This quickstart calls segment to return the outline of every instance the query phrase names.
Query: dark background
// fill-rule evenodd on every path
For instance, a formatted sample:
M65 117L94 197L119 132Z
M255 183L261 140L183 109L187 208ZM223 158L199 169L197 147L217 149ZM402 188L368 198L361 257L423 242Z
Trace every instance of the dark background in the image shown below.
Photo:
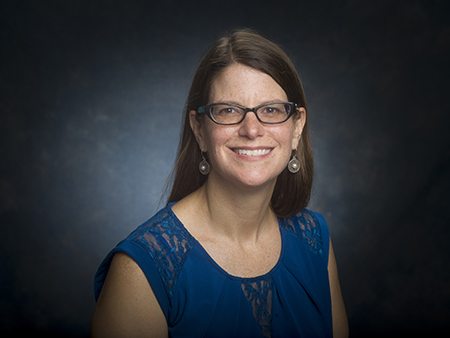
M94 306L93 279L98 265L112 247L165 203L160 198L167 175L173 163L183 106L195 67L209 44L226 31L238 27L251 27L282 45L295 63L304 82L316 158L316 181L310 208L323 213L329 224L340 271L341 284L353 337L418 335L431 337L450 333L450 275L449 222L450 157L449 114L450 5L448 1L241 1L95 1L10 1L0 1L0 333L15 336L23 333L86 338Z

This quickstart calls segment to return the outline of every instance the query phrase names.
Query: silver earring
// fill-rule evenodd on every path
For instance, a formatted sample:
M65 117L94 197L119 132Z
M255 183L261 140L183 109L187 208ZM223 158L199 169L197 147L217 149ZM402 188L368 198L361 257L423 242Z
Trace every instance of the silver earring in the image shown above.
M203 154L203 151L201 151L202 160L199 165L199 171L204 175L208 175L208 174L210 170L210 166Z
M296 158L296 154L295 156L296 151L295 151L291 160L289 161L288 166L288 170L292 173L297 173L299 171L300 167L300 163L298 159Z

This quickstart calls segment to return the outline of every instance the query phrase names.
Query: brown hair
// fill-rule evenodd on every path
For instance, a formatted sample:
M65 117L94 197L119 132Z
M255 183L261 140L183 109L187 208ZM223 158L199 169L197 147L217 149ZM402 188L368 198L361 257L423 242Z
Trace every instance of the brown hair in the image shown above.
M214 79L232 64L239 63L253 68L269 75L283 88L287 95L289 101L297 103L299 107L306 107L306 101L302 85L294 65L288 57L279 46L251 30L244 29L234 31L216 41L203 58L198 67L191 86L184 112L184 122L178 150L177 160L172 172L173 183L168 203L177 201L185 197L202 186L207 178L199 172L198 166L201 160L201 153L198 145L189 123L189 111L196 110L201 106L208 103L211 85ZM306 121L298 146L296 155L300 163L300 171L294 175L286 169L278 176L276 185L271 200L271 207L278 217L286 217L296 213L307 206L310 198L313 176L313 161L312 150ZM299 118L295 114L293 118Z

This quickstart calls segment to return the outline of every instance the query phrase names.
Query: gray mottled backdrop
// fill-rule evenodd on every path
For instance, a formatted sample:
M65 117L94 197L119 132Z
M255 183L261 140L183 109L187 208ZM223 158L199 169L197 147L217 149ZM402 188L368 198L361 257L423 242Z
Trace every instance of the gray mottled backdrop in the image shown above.
M450 139L449 2L433 0L331 1L139 1L135 0L71 1L1 1L0 8L0 332L16 336L21 333L76 337L87 337L94 305L93 280L97 266L112 247L157 210L166 178L174 161L183 106L195 67L208 45L226 31L238 27L251 27L282 45L295 62L305 85L317 164L317 178L310 207L324 214L328 220L340 270L341 283L353 337L418 334L431 337L450 332L450 260L449 239Z

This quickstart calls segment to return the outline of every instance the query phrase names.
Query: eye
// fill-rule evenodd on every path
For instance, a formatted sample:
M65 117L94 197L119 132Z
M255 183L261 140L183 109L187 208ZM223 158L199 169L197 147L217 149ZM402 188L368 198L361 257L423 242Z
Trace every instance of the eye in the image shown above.
M263 109L262 113L265 114L269 115L278 114L281 112L280 108L273 106L267 106Z
M216 106L213 113L215 114L213 115L221 115L219 116L229 115L240 114L240 110L236 107L223 105L218 105L220 106Z
M231 107L227 107L223 109L219 112L222 114L232 114L237 112L235 108Z

